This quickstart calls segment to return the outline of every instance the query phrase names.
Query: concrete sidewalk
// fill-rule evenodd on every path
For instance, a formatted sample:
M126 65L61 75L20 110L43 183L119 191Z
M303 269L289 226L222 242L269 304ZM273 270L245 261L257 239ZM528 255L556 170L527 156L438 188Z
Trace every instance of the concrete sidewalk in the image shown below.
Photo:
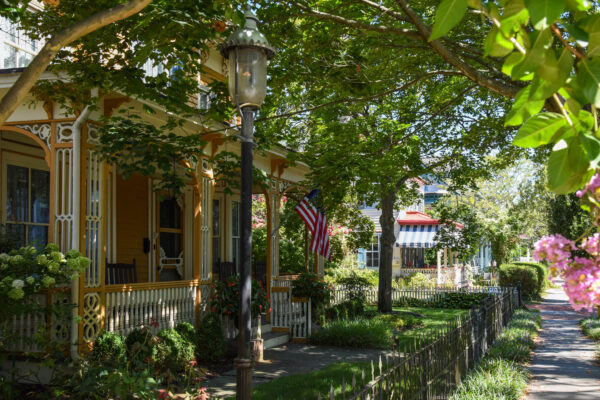
M253 370L253 385L256 386L270 381L278 377L317 370L335 362L361 362L373 360L378 360L379 354L386 354L382 350L360 349L349 349L291 343L280 347L264 350L264 362L257 363ZM232 370L207 382L208 392L218 398L226 398L235 396L236 380L236 371Z
M574 312L568 302L567 297L562 289L549 289L542 304L530 307L540 309L542 320L541 341L535 349L531 364L532 381L527 399L532 400L581 400L600 399L600 369L595 357L595 345L593 341L584 337L577 322L587 314Z

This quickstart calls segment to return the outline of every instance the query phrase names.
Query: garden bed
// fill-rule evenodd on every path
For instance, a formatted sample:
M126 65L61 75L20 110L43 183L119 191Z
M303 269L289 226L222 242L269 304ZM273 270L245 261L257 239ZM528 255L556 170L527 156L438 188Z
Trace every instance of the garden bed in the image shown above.
M501 399L510 400L518 400L522 398L528 385L530 374L525 365L530 359L532 350L541 325L541 319L538 311L517 310L507 327L489 350L487 355L480 361L475 369L469 372L463 382L451 396L450 400L464 400L468 399L489 400Z

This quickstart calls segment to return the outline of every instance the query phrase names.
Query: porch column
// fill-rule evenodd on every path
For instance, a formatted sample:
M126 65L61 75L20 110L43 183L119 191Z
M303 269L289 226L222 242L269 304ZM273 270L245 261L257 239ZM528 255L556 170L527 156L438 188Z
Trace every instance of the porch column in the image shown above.
M442 284L441 267L442 250L438 250L437 253L437 284L440 285Z
M269 294L273 278L279 276L279 247L280 237L279 230L275 231L279 226L280 222L280 207L281 197L279 187L279 181L275 181L271 183L271 189L268 197L267 210L267 283L266 281L267 291Z

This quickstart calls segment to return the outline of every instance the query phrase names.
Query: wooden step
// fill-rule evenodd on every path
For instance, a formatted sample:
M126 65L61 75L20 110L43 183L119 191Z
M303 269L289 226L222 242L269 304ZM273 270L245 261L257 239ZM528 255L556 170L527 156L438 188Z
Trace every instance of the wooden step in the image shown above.
M290 338L289 333L279 332L270 332L262 335L264 342L264 349L272 348L277 347L289 342Z

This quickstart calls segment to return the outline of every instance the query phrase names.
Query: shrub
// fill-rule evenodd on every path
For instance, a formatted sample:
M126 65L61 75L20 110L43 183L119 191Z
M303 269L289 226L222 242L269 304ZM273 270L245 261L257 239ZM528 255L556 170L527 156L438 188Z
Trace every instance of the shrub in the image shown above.
M393 302L394 307L418 307L431 308L454 309L469 309L475 306L479 306L487 298L491 298L491 295L487 293L450 292L449 293L445 293L438 299L430 299L402 298Z
M160 340L160 345L157 346L157 360L160 369L168 369L173 372L179 372L184 370L194 358L194 345L181 337L175 329L166 329L159 332L158 337Z
M583 330L584 334L590 338L596 341L600 341L600 319L596 318L588 318L584 319L580 322Z
M379 280L379 276L378 271L370 269L360 269L354 268L341 267L337 268L325 268L325 282L332 285L339 284L344 284L343 281L349 277L355 276L360 278L364 280L366 284L365 286L371 286L373 287L378 286Z
M519 281L521 284L522 297L529 299L539 294L538 291L538 276L536 270L528 266L509 264L502 264L499 269L499 284L502 286L517 286Z
M375 317L376 319L384 322L390 326L397 331L402 331L407 329L411 329L422 325L422 321L418 318L414 316L407 314L401 314L394 313L390 314L379 314Z
M513 265L520 265L527 266L532 268L536 270L538 280L537 295L541 295L543 293L549 282L548 277L548 268L540 263L518 262L514 262Z
M328 303L331 296L331 288L328 284L321 280L319 276L311 273L302 273L292 284L292 295L296 297L305 297L310 298L314 306L317 307Z
M364 289L371 286L370 282L368 278L360 275L352 271L352 273L338 280L338 284L345 286L349 290L348 295L349 300L356 300L362 302L366 302L366 295Z
M114 364L119 364L125 362L127 358L127 349L124 336L117 333L105 331L100 334L94 342L91 355L93 360L100 362Z
M5 253L0 254L0 297L3 303L0 309L0 321L10 321L15 317L27 314L31 317L43 318L51 315L54 320L61 325L70 323L73 304L58 302L50 303L46 305L39 302L36 294L61 285L70 285L73 278L77 277L89 264L89 260L76 251L72 250L64 254L59 251L57 246L49 243L43 250L39 251L33 246L24 247ZM30 339L21 337L6 324L0 322L0 350L18 340L32 341ZM42 348L53 347L56 343L42 334L37 336L36 344ZM5 243L5 249L10 245Z
M329 321L340 319L346 319L353 320L363 316L365 312L364 302L355 298L354 300L348 300L327 308L325 311L325 318Z
M429 287L435 284L434 280L427 275L419 272L417 272L405 277L400 277L396 278L395 282L395 286L399 288L411 287L420 288Z
M451 396L450 400L492 400L496 399L515 400L521 399L522 395L528 384L528 372L523 368L505 360L494 358L490 358L482 361L475 370L470 372L465 380Z
M196 330L193 325L187 322L178 323L175 327L175 329L179 334L182 338L184 340L192 344L195 348L197 341L197 334Z
M487 299L491 299L491 295L487 293L478 293L456 292L450 292L444 294L441 299L433 301L430 303L429 307L435 308L456 309L469 309L475 306L479 306Z
M220 281L215 282L212 287L213 291L210 301L211 311L224 315L233 316L237 316L239 312L240 280L238 276L228 279L226 282ZM268 312L270 307L267 294L261 282L252 279L251 302L251 313L253 318L257 318L260 314Z
M150 332L150 330L144 327L144 328L134 330L128 334L126 339L127 353L129 359L132 363L134 367L144 368L147 367L148 362L153 362L157 360L158 350L156 345L157 341L156 337Z
M386 322L374 319L358 319L353 321L347 320L338 320L327 323L322 329L312 334L309 339L310 344L323 345L328 345L341 347L360 348L368 348L387 349L392 347L393 343L393 334L392 329Z
M215 362L220 360L225 356L227 348L223 333L219 314L213 313L208 313L202 320L197 331L196 356L199 361L208 362Z

